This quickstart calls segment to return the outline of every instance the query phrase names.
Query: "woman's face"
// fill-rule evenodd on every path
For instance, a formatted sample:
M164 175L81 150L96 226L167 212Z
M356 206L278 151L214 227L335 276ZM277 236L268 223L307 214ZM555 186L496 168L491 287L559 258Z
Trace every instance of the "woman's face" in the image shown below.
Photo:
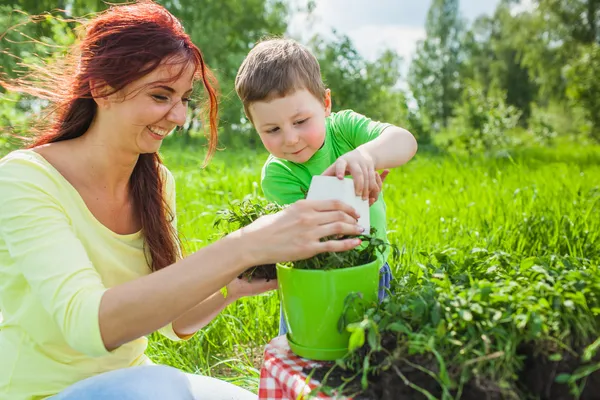
M106 132L112 140L116 141L126 149L139 154L158 152L164 138L178 126L184 125L186 121L188 101L191 95L194 78L194 66L190 63L183 64L162 64L149 74L125 87L120 91L110 96L104 103L100 102L98 111L108 118L110 125L115 127L110 132Z

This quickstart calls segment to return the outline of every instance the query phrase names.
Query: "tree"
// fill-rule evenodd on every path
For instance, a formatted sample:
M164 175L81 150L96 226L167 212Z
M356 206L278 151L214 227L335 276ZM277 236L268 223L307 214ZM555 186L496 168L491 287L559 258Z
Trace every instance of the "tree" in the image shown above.
M579 56L573 60L566 73L568 79L567 94L570 100L584 109L586 116L591 123L590 137L598 143L600 143L600 82L598 78L598 71L600 71L600 45L595 43L590 45L580 47Z
M215 71L219 82L222 99L220 106L220 123L221 127L220 140L222 144L233 146L249 145L253 147L258 143L253 130L244 117L242 106L234 90L234 82L237 71L247 53L257 41L268 35L274 36L283 35L287 28L289 9L288 3L284 0L204 0L200 3L189 0L164 0L160 2L180 19L194 42L201 49L209 67ZM186 132L195 131L198 127L188 123ZM197 103L190 106L198 108Z
M577 47L581 45L588 45L592 43L600 43L600 0L534 0L535 7L532 12L524 13L520 16L518 25L512 27L519 30L519 34L514 36L515 40L515 46L519 49L521 64L529 69L541 91L541 96L546 99L551 98L561 101L566 100L566 89L567 83L562 69L577 52Z
M478 82L466 81L460 104L456 107L456 114L451 123L451 128L454 132L455 136L452 141L451 147L458 150L464 150L471 154L483 151L488 151L509 148L512 144L512 139L508 132L516 126L520 117L520 113L515 107L505 104L505 94L496 90L486 93Z
M357 51L349 37L334 32L333 39L328 41L316 35L312 40L310 44L320 64L322 77L326 86L331 90L334 109L354 109L359 112L365 112L365 105L369 90L366 84L367 78L367 62Z
M416 53L410 68L408 80L410 88L421 112L434 128L446 127L453 114L453 108L460 96L461 91L460 78L460 70L463 57L461 45L462 37L465 31L464 22L459 14L459 0L434 0L429 10L425 26L427 35L426 40L418 42Z
M350 109L363 114L373 119L408 127L409 114L406 104L406 95L397 87L400 79L400 68L401 58L393 50L385 50L376 61L370 62L360 55L349 38L334 32L334 38L328 41L316 35L310 43L319 61L323 78L326 85L332 91L333 110Z
M246 144L255 138L248 123L244 119L242 106L235 93L233 86L238 67L254 43L266 35L281 35L286 31L289 8L286 0L204 0L197 2L190 0L156 0L179 18L195 44L201 49L209 67L215 71L219 82L222 99L220 103L221 142L228 145L241 140ZM23 19L27 14L36 15L55 10L52 14L64 18L85 16L91 13L105 10L109 4L126 2L126 0L113 1L109 3L99 0L18 0L6 5L0 4L0 10L7 12L0 15L0 29L15 25L3 15L10 15ZM57 18L48 18L34 24L26 24L11 32L11 39L23 42L23 37L19 31L33 38L42 38L49 43L55 43L63 39L78 23L70 22L62 33L56 26ZM38 52L43 58L51 53L56 52L56 48L48 47L43 52L32 43L21 43L17 45L11 45L10 52L20 57ZM199 114L201 100L190 103L190 116L183 132L186 138L190 138L190 133L202 128L198 118L192 118ZM15 58L5 57L0 59L4 71L13 71L15 67ZM23 10L26 14L9 12L16 9ZM5 40L1 44L11 43Z
M563 104L568 103L571 109L582 108L592 126L590 133L593 139L598 140L598 127L600 123L597 98L599 94L597 84L598 53L597 48L600 43L600 0L535 0L536 7L532 12L524 14L523 18L527 20L527 24L521 24L522 34L518 36L517 46L521 49L521 65L526 66L533 75L541 90L541 98L552 99Z
M464 45L467 56L463 66L462 79L474 79L482 85L485 93L495 90L506 94L506 103L515 107L521 111L521 123L525 124L531 113L531 104L536 98L538 89L527 66L521 63L519 47L517 46L518 36L522 34L522 26L527 22L522 15L512 15L510 9L512 1L501 1L492 17L483 16L477 19L465 39Z
M600 43L600 0L536 0L540 14L545 16L548 23L548 31L554 33L555 39L559 40L566 46L574 44L583 44L587 45L595 43Z

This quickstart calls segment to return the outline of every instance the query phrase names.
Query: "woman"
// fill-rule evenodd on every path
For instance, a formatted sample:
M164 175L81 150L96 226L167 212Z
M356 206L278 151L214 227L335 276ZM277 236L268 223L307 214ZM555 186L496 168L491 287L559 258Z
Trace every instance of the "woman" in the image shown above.
M175 227L175 195L173 178L156 154L167 133L186 122L186 105L195 81L200 79L207 95L210 132L209 160L216 146L217 101L211 74L199 52L173 15L150 1L131 5L115 6L90 21L78 49L56 73L40 68L37 80L0 81L5 88L39 96L51 102L54 112L48 127L29 149L17 150L0 160L0 307L4 318L0 330L0 399L155 399L240 399L256 397L245 390L208 377L191 377L167 366L151 366L144 352L148 343L144 336L157 330L173 340L187 339L235 299L275 289L276 281L244 283L235 277L250 266L309 257L324 251L346 251L360 244L356 239L321 241L324 236L360 233L355 210L336 202L300 202L275 215L267 216L181 260ZM227 285L226 298L219 290Z

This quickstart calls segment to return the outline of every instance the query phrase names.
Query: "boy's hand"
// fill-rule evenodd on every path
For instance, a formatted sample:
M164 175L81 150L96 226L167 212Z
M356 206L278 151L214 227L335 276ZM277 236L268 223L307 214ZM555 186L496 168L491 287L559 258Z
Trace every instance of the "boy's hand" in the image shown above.
M389 171L385 170L380 176L375 170L375 164L373 158L367 153L356 149L341 156L329 167L321 174L325 176L335 176L342 180L347 175L351 175L354 181L356 195L361 196L363 200L369 200L370 206L376 201L381 191L382 184Z
M376 202L382 189L383 183L385 179L389 173L389 169L385 169L380 173L382 174L376 173L377 186L369 193L369 206Z
M374 161L370 155L366 153L362 153L358 148L341 156L329 167L321 175L330 176L336 176L341 180L347 175L351 175L354 181L356 195L361 196L363 200L367 200L371 189L377 186L376 175L374 165Z

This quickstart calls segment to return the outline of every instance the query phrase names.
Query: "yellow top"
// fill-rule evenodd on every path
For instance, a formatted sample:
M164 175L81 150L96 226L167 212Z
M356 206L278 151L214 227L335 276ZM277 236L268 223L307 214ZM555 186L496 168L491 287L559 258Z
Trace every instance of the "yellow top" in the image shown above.
M107 371L151 362L144 354L147 346L147 337L139 338L110 352L106 350L100 335L98 314L101 297L108 288L151 273L144 254L142 233L119 235L107 228L94 217L75 188L39 154L31 150L16 150L0 160L0 311L4 318L0 325L0 398L13 400L46 398L59 392L77 381ZM175 213L175 181L167 168L162 168L166 176L165 191L169 203ZM169 324L159 331L172 340L180 340Z

